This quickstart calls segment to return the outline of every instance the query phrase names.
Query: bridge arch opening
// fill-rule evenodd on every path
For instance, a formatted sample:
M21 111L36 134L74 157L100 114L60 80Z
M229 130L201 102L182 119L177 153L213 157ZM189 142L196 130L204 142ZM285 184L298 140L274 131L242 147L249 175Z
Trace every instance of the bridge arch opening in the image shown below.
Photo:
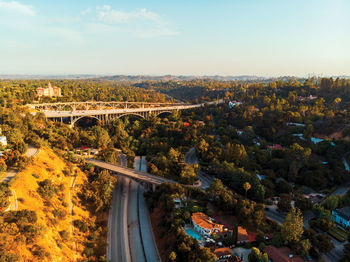
M162 117L160 118L164 117L168 117L174 113L171 111L164 111L156 114L154 115L157 117Z
M99 124L100 120L96 117L92 116L82 116L75 120L71 123L71 126L76 126L84 128L88 128Z
M141 119L139 118L144 119L146 118L143 115L135 113L125 113L127 114L122 114L117 116L110 120L112 121L116 121L118 119L127 117L130 118Z

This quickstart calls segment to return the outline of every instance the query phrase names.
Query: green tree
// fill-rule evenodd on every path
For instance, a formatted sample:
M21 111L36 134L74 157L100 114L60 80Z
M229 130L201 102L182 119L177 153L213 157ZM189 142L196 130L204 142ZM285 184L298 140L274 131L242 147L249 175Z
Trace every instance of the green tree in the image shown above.
M245 198L247 198L247 192L251 187L251 186L249 182L245 182L243 186L245 191Z
M282 194L280 197L280 199L278 203L278 208L283 211L288 212L291 208L291 203L292 199L290 195L288 194Z
M303 239L305 240L301 240L300 243L301 251L300 251L302 256L305 257L307 257L309 255L309 251L311 247L311 245L309 239Z
M262 253L258 248L254 247L253 247L250 254L248 256L248 261L251 262L267 262L269 261L268 256L266 253Z
M334 195L327 197L325 201L324 201L322 205L327 209L329 210L333 210L337 208L339 204L341 196L337 195Z
M193 184L197 178L197 175L192 165L186 164L184 164L181 169L180 176L180 180L185 184Z
M0 208L3 208L8 206L9 205L9 201L8 199L10 195L11 197L11 190L9 188L7 183L0 182Z
M173 250L169 255L169 261L173 262L174 261L175 261L177 257L175 252Z
M281 230L282 238L290 243L298 243L303 232L303 218L300 210L295 208L292 208L290 212L288 213L284 222Z
M328 235L324 234L319 234L315 236L311 239L312 244L321 252L323 253L327 253L331 251L334 247L334 245L331 241L331 239Z

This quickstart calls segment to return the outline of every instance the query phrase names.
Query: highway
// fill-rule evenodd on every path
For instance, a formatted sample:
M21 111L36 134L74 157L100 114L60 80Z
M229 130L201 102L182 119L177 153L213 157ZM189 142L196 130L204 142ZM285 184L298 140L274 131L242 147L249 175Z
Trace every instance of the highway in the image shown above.
M113 192L112 203L111 209L109 215L108 228L109 226L108 240L109 246L108 250L107 255L108 260L112 262L132 262L131 258L129 242L127 215L129 192L129 179L122 177L118 178L118 179Z
M161 262L154 238L147 206L143 195L144 191L142 187L136 182L128 177L118 176L117 182L114 189L113 194L112 204L109 215L108 228L109 226L108 240L109 246L107 250L107 260L114 262ZM125 166L127 163L125 155L120 152L119 159L119 163ZM145 169L140 164L139 169Z
M140 227L139 219L138 198L138 194L140 194L139 188L139 184L131 179L129 186L130 186L130 193L128 205L128 223L129 235L130 247L132 247L131 252L132 261L142 262L146 261L145 251L143 246Z

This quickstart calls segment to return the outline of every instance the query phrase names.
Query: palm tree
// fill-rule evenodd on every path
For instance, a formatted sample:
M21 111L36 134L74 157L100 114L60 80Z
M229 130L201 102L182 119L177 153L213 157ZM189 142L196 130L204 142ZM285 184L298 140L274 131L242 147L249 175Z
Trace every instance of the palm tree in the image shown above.
M245 198L247 198L247 192L251 187L251 186L249 182L245 182L243 186L245 190Z

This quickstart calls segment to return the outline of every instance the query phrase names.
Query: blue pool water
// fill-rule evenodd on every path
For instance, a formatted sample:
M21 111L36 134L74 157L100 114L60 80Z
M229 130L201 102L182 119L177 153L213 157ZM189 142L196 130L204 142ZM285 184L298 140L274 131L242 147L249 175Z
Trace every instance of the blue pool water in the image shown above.
M186 230L185 228L185 232L190 236L196 239L196 240L200 240L201 238L199 234L192 229L191 228L187 228Z

